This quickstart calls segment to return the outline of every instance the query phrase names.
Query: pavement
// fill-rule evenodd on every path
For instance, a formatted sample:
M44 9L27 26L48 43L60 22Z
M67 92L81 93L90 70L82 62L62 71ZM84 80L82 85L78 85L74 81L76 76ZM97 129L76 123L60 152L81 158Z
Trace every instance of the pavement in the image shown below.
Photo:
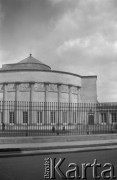
M62 136L49 136L21 137L0 137L0 157L15 156L31 155L40 154L38 155L46 154L59 153L63 153L78 152L104 150L117 149L117 134L103 134L99 135L82 135Z

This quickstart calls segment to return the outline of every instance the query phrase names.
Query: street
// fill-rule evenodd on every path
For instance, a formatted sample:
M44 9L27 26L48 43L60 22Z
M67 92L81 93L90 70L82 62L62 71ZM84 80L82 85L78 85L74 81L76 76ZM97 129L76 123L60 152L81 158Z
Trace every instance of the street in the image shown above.
M84 163L90 163L90 164L94 163L94 159L96 159L98 164L99 163L101 164L101 168L98 167L97 174L99 176L101 176L101 171L105 169L109 169L109 167L107 168L103 168L104 164L106 163L110 163L113 165L114 169L114 175L117 176L117 150L107 150L105 151L83 152L60 154L55 154L49 155L51 154L45 155L39 155L29 156L13 157L1 158L0 161L0 180L42 180L44 179L45 165L44 167L45 159L50 158L54 159L55 157L57 162L58 162L60 158L65 158L65 159L62 165L61 163L60 169L62 170L63 174L69 169L71 169L67 166L71 163L74 163L78 165L80 170L79 171L80 176L82 175L82 171L81 170L82 166L80 166ZM86 176L88 180L92 180L93 178L92 172L92 168L88 167L86 172ZM60 179L61 179L57 172L55 172L55 179L59 180ZM109 175L109 173L106 173L106 175ZM102 178L100 177L100 179L104 179Z

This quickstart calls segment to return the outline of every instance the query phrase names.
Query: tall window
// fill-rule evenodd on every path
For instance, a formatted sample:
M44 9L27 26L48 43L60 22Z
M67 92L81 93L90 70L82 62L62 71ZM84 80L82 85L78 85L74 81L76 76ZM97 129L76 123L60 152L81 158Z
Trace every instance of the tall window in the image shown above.
M62 116L63 114L62 118L63 116L62 120L63 118L63 123L67 123L67 112L65 111L63 111Z
M0 112L0 125L3 121L3 112Z
M106 113L101 113L101 121L102 123L106 123L107 122L107 118Z
M9 120L10 124L13 124L14 122L14 112L9 112Z
M117 123L117 114L115 113L111 113L112 121L112 123Z
M37 114L37 123L42 124L43 122L43 112L42 111L38 111Z
M51 111L50 114L50 119L51 123L55 123L56 121L55 115L55 111Z
M23 112L23 123L28 123L28 112L24 111L26 112Z
M77 122L77 112L73 111L73 123L76 124Z
M88 115L88 124L90 125L94 125L94 114L90 113Z

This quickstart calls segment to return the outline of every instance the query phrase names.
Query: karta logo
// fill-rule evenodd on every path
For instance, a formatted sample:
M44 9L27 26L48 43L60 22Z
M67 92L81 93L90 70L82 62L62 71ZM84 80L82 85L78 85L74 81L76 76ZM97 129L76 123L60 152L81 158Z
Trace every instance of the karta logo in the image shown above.
M44 165L45 169L44 174L44 178L49 179L56 179L56 178L58 175L60 179L87 179L88 175L87 170L87 168L91 168L92 176L93 179L116 179L116 176L114 174L114 166L110 163L106 163L102 166L100 163L99 164L95 158L94 161L91 165L91 163L83 163L79 166L78 164L74 163L69 163L67 167L67 171L65 172L63 172L62 168L60 167L65 165L65 158L59 158L58 160L55 158L45 158L44 161ZM99 175L98 173L99 168L103 168L103 170L102 170ZM80 173L80 169L81 167L81 171Z

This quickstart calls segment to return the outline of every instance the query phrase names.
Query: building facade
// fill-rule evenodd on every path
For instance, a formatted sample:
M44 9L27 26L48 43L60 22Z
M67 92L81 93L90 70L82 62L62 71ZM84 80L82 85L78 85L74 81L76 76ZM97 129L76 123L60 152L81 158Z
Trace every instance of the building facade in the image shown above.
M48 124L52 125L57 123L62 124L76 124L86 122L88 121L88 110L90 114L90 117L92 117L92 112L90 112L90 108L85 112L78 112L78 108L74 108L77 107L72 104L87 103L92 103L97 104L97 76L83 76L67 72L51 70L49 66L43 63L36 59L30 54L27 58L15 64L4 64L0 70L0 96L1 100L0 109L1 109L0 116L0 122L6 124L16 125L22 124L24 125L28 123L29 125L40 124ZM95 116L92 123L94 123L96 116ZM64 107L60 104L65 103ZM51 103L55 103L54 105ZM91 124L91 118L90 121Z
M36 59L32 57L31 53L30 56L27 58L15 64L4 64L0 70L0 94L1 100L6 101L21 101L42 102L56 102L77 103L97 103L97 86L96 84L97 76L81 76L79 75L66 72L52 70L49 66L44 64Z

